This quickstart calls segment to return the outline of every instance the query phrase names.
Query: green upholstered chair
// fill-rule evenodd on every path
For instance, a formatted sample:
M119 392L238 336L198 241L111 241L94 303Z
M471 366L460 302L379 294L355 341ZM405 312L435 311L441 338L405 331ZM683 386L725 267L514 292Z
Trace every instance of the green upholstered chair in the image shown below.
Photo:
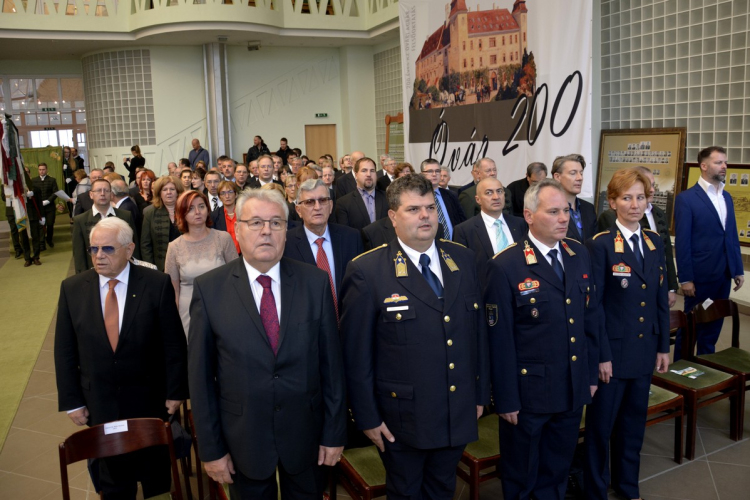
M479 440L467 445L460 460L468 467L468 471L458 465L456 474L470 486L469 500L479 500L479 487L481 483L499 477L499 461L500 457L499 442L499 418L497 414L493 413L478 419ZM482 472L493 467L494 471Z
M726 398L730 399L730 436L732 440L738 441L738 428L737 417L739 413L737 409L739 391L736 375L720 371L693 360L683 359L670 364L668 373L660 374L655 372L652 381L654 385L683 396L685 401L685 414L687 418L685 456L691 461L695 456L695 442L697 430L697 410ZM670 311L670 336L675 336L678 329L683 329L682 342L682 352L688 354L691 338L694 334L685 314L681 311ZM694 380L672 372L672 370L679 370L692 367L705 373Z
M678 393L667 390L653 384L650 386L649 403L647 414L646 427L671 419L675 419L674 435L673 458L676 463L682 463L683 447L683 440L684 434L683 430L684 402L684 397Z
M335 468L335 473L331 474L331 478L329 495L331 500L336 500L336 482L340 483L351 497L357 499L368 500L385 495L386 472L376 446L367 446L369 447L348 449L343 452L341 460Z
M717 300L707 309L703 309L702 305L698 305L692 312L691 318L694 332L696 325L727 317L732 317L732 334L731 347L712 354L697 355L699 362L709 367L736 375L738 384L738 399L737 408L739 412L737 416L738 427L737 431L739 440L743 438L744 428L745 393L750 387L748 383L750 376L750 352L740 348L739 337L739 313L737 304L731 300ZM694 346L698 339L692 338L692 347L686 359L694 359Z

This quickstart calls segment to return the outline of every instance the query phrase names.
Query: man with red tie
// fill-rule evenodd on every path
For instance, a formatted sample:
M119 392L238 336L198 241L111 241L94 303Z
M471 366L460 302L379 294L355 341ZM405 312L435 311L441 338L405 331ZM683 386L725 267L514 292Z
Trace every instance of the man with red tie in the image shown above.
M318 499L322 496L321 465L335 465L340 458L346 436L346 412L342 357L330 276L320 269L282 256L285 248L288 204L276 190L245 190L236 201L237 222L236 236L244 257L197 278L194 283L189 336L189 384L200 457L209 476L220 483L229 483L232 498L276 500L278 492L276 473L277 469L282 499ZM326 190L323 196L315 195L314 207L320 206Z

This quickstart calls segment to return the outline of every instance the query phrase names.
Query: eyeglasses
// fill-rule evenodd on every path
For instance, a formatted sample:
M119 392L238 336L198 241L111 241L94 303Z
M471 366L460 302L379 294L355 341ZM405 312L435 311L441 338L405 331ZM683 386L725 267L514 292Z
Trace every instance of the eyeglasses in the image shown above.
M286 228L287 220L282 219L278 218L267 220L261 219L240 220L237 221L244 223L249 230L254 231L259 231L264 228L266 223L268 223L271 230L274 231L280 231Z
M236 193L232 190L229 191L222 191L219 193L221 197L222 196L234 195Z
M111 193L111 190L107 189L99 189L90 191L96 194L107 194Z
M321 206L327 203L332 200L329 196L317 199L309 199L296 201L298 205L303 205L308 208L313 208L318 202Z
M432 175L440 173L440 170L438 169L432 169L430 170L425 170L421 171L425 174L429 174Z
M112 255L123 246L116 247L112 246L90 246L87 251L92 255L97 255L100 249L105 255Z

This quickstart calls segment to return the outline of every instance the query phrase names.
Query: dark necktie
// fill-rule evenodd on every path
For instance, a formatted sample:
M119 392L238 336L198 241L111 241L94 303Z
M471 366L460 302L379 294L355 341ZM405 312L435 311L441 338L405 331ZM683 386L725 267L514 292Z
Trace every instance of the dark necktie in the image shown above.
M443 287L438 278L429 267L431 260L426 254L421 254L419 260L421 267L421 271L429 286L434 292L438 298L442 299L443 293Z
M564 272L561 264L558 259L558 249L553 249L548 252L548 256L549 256L551 260L550 264L551 266L562 283L564 283Z
M261 299L260 312L261 320L270 344L275 356L278 352L279 334L279 322L275 299L271 287L272 280L269 276L261 275L256 279L263 286L263 293Z
M445 214L443 212L440 201L438 191L435 195L436 199L436 203L438 218L438 220L443 229L443 238L448 239L452 239L452 235L450 233L450 229L448 224L446 220Z
M104 317L105 329L113 352L115 351L119 340L119 313L118 300L116 295L115 288L119 281L116 279L110 279L108 282L109 290L105 298Z
M316 264L318 268L327 272L331 289L337 320L339 320L339 314L336 293L333 279L328 259L323 247L324 239L323 237L316 239L315 243L318 247L316 258Z
M633 248L632 248L636 261L639 265L641 270L643 270L644 264L639 243L639 237L637 234L633 234L630 238L631 243L632 241Z
M214 196L212 199L212 211L217 209L218 207L218 198Z

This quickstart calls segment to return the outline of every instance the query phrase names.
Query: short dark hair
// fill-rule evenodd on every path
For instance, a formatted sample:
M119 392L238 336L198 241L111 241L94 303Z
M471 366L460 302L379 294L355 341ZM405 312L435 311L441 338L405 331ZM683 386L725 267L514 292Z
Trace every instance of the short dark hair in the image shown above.
M283 137L279 140L282 141L289 143L288 142L288 141L286 137Z
M699 152L697 156L697 162L699 165L711 156L714 152L718 152L722 154L726 155L726 149L720 146L711 146L704 149Z
M230 159L229 157L225 155L222 155L217 158L216 163L218 164L225 161Z
M531 162L527 167L527 171L526 176L529 177L536 174L541 171L544 171L546 175L548 172L547 168L545 164L541 162Z
M364 162L370 162L374 165L373 166L377 167L377 163L375 161L368 157L365 157L358 159L354 166L353 169L355 173L358 173L361 165Z
M186 165L184 166L190 167L190 162L187 158L183 158L179 160L179 164L182 165Z
M401 206L401 195L405 192L416 192L419 196L423 196L429 193L434 193L432 183L420 174L416 174L412 173L395 179L388 187L386 192L389 209L395 211Z

